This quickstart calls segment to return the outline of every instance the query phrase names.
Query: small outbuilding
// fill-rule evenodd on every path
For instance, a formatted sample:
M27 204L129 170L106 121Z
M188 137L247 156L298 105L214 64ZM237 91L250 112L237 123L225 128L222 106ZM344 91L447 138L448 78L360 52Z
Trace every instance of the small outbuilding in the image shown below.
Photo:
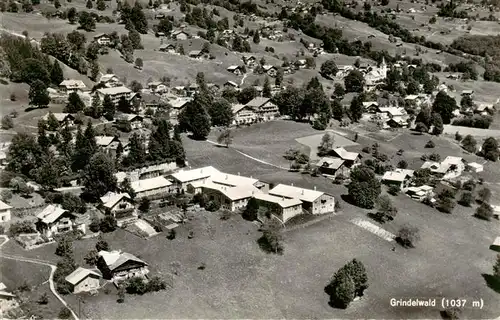
M102 278L101 274L97 271L79 267L64 279L73 286L73 293L88 292L96 290L100 287L100 279Z

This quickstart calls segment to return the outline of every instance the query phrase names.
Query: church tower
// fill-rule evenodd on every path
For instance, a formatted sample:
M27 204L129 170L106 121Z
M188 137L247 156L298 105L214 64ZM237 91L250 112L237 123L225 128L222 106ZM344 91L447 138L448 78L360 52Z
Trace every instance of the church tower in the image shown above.
M384 79L387 77L387 65L385 61L385 58L383 57L380 70L380 73Z

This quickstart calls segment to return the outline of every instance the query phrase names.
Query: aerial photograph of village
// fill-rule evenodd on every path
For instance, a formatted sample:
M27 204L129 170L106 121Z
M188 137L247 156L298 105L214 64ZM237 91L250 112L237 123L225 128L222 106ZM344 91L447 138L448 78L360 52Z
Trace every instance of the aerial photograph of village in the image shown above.
M0 0L0 319L500 319L500 0Z

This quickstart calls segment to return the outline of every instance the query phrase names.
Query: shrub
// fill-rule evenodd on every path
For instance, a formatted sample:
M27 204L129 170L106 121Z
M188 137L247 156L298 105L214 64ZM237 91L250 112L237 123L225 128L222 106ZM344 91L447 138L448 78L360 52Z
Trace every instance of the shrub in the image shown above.
M474 198L471 192L465 192L463 193L462 193L461 197L458 203L464 206L469 207L470 207L472 202L473 202Z
M493 216L493 208L487 203L483 202L476 210L475 215L477 217L484 220L488 220L489 221Z
M440 155L436 153L432 153L429 157L429 160L437 162L439 162L441 159Z
M489 202L489 201L491 197L491 190L487 188L482 188L478 193L478 200L481 202Z
M476 185L475 181L471 179L472 180L467 180L467 181L463 183L462 188L467 191L473 191L475 189Z
M455 320L459 319L462 311L461 310L459 307L452 307L445 309L443 312L444 318L450 320Z
M395 196L400 193L400 188L398 186L394 185L390 185L388 189L388 193L394 196Z
M24 220L25 221L17 221L12 223L9 228L9 233L11 237L15 237L21 234L28 233L32 233L36 232L32 222Z
M64 308L61 308L59 313L58 316L59 319L70 319L71 317L71 313L69 309L66 307L62 307Z
M430 140L425 144L425 148L433 148L435 147L435 143L431 140Z
M220 204L218 202L214 201L209 201L207 204L205 209L208 211L213 212L214 212L220 209Z
M150 208L150 200L147 198L143 198L141 201L139 206L139 210L144 213L148 212Z
M408 248L412 248L414 247L416 242L420 240L419 230L418 228L407 225L401 228L398 233L397 238L398 243L400 243L403 247Z
M406 169L408 166L408 164L406 160L400 160L397 165L398 168L402 169Z
M455 134L455 140L460 142L463 138L463 136L457 131Z
M176 235L176 233L175 229L171 229L168 233L166 237L168 240L172 240L175 239Z
M115 218L111 215L107 215L109 216L105 216L100 222L99 228L101 232L106 233L115 231L117 227L117 222Z
M367 153L371 153L371 148L367 146L365 147L363 147L362 152Z
M48 304L48 300L49 300L47 293L43 293L39 298L37 302L38 302L38 304L44 305Z
M129 279L125 285L126 291L127 293L132 294L137 294L142 295L146 293L148 288L143 278L139 277L134 277L130 279Z

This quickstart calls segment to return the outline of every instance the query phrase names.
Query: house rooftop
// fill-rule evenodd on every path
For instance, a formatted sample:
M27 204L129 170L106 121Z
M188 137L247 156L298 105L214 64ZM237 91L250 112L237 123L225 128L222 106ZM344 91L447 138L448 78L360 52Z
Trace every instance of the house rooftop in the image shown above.
M258 182L258 179L237 175L220 172L215 172L210 176L210 180L215 183L224 185L235 186L242 186L253 185Z
M218 191L225 195L228 198L234 201L237 200L249 198L261 192L260 190L255 187L251 185L242 185L231 187L233 186L227 186L209 181L201 185L202 188L205 188Z
M88 276L90 275L94 275L100 278L101 274L96 271L80 267L77 268L77 269L67 276L66 276L65 280L73 285L77 284L83 280Z
M322 167L334 169L336 170L336 169L340 168L345 161L345 160L338 158L324 157L320 159L319 159L317 163L316 164L318 167Z
M110 145L115 139L115 137L109 136L96 136L95 138L97 146L102 146L104 147Z
M112 251L108 252L103 250L104 251L99 251L98 255L103 258L104 261L110 270L112 271L122 265L126 262L130 260L138 262L147 265L147 263L142 260L131 254L119 251Z
M233 114L235 114L246 107L248 106L241 104L233 104L232 107Z
M50 204L42 210L37 216L37 218L41 220L43 223L47 224L55 222L57 219L67 211L58 205L54 205Z
M462 157L448 156L442 161L442 165L443 164L457 165L463 162L463 158Z
M267 202L276 204L283 208L287 208L302 205L302 201L296 198L288 198L276 196L269 194L261 193L257 193L253 196L258 200L265 201Z
M0 200L0 210L7 210L12 208L11 206L7 204Z
M172 108L177 109L182 109L187 103L191 101L191 99L189 98L179 98L177 99L171 100L168 102L171 106Z
M86 88L86 86L82 80L68 79L66 80L64 80L58 85L61 86L72 88Z
M413 176L414 171L413 170L405 169L395 169L397 170L385 172L382 178L382 180L403 182L406 178L406 177L410 177Z
M99 81L99 82L103 83L108 82L114 79L114 78L118 79L118 77L114 74L105 74L103 75L102 75Z
M144 191L157 189L170 186L172 183L162 176L154 177L154 178L139 180L131 182L131 186L134 191L134 192L139 193Z
M342 147L334 149L333 150L341 159L346 160L350 160L352 161L356 159L359 155L359 153L353 152L349 152L347 151Z
M260 97L256 97L246 104L246 106L253 107L251 108L256 108L260 107L266 103L270 101L270 98Z
M52 113L52 115L56 118L58 122L62 122L63 121L68 117L72 117L72 115L68 113ZM41 118L45 121L47 121L51 113L50 112L46 114Z
M229 80L224 83L227 84L228 84L234 87L238 87L238 84L233 81Z
M188 170L182 170L172 174L171 176L175 179L183 183L201 179L209 177L213 174L219 172L218 170L211 166L206 167Z
M119 193L109 192L100 198L100 199L103 204L104 207L107 208L112 209L121 199L125 197L126 198L131 199L130 195L127 193Z
M324 194L324 192L313 190L292 186L282 184L278 184L278 185L268 192L269 194L282 197L292 198L296 198L306 202L312 202Z
M102 88L98 89L97 91L102 94L105 95L125 94L133 92L128 88L124 86L118 86L120 87Z

